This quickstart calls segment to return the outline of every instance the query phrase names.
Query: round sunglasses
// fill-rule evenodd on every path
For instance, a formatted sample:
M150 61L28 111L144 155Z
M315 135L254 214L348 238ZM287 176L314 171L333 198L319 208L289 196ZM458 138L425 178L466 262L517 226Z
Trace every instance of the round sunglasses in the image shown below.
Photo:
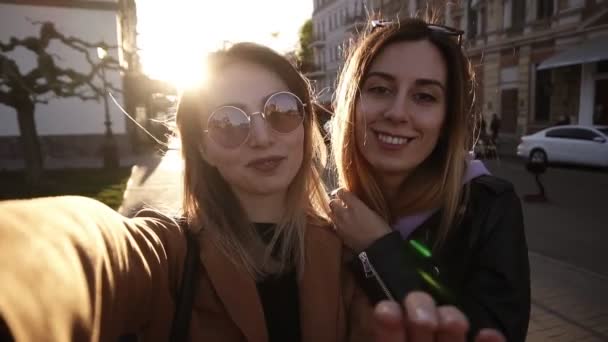
M209 117L207 123L207 129L203 132L207 133L212 140L219 145L226 148L236 148L240 146L248 139L251 129L251 120L254 115L261 115L272 130L280 134L285 134L290 133L297 129L303 121L305 113L303 109L307 106L294 94L286 91L282 91L273 94L266 100L262 112L253 112L248 115L240 108L230 105L222 106L214 110Z

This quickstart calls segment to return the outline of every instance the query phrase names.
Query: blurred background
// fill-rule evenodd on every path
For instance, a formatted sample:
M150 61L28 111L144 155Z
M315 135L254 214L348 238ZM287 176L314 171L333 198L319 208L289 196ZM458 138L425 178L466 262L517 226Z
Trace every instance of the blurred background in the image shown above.
M485 160L492 173L512 181L522 199L532 268L533 302L529 341L608 341L608 144L608 0L473 0L451 1L388 0L137 0L0 0L0 200L67 194L77 194L96 198L128 216L145 204L179 212L181 165L178 141L171 136L172 119L180 91L205 82L205 55L240 41L253 41L269 46L287 56L312 82L320 112L320 125L331 119L332 97L348 41L358 36L370 15L379 13L386 19L424 14L433 9L445 24L465 31L463 46L476 73L477 92L474 110L484 117L475 156Z

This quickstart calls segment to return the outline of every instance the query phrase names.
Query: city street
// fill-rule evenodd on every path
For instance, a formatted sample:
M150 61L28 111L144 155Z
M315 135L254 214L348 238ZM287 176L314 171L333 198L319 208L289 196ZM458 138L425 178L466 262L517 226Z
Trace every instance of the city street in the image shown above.
M547 193L549 203L523 203L525 224L530 251L572 264L608 277L608 249L605 245L608 241L608 172L599 170L570 167L550 167L541 178ZM537 193L537 187L532 174L526 171L523 163L513 159L506 159L498 161L486 161L486 164L493 174L511 181L515 186L517 193L523 198L525 194Z

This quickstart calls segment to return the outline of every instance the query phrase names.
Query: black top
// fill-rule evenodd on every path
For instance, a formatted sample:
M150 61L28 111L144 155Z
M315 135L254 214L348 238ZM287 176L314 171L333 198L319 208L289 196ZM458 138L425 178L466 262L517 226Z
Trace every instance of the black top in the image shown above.
M263 308L270 342L281 341L300 341L301 337L300 332L299 298L297 280L295 269L282 274L269 276L257 283L257 288ZM263 239L268 242L272 235L273 224L263 223L255 223L255 226Z
M432 248L442 212L437 213L419 227L405 242L398 232L392 232L379 239L364 251L375 272L365 272L364 265L356 259L352 265L361 286L373 303L384 298L386 290L399 301L412 290L422 290L432 293L438 303L456 305L468 316L471 325L469 340L481 328L495 328L502 332L509 342L525 341L530 313L530 272L521 205L520 201L510 183L492 176L480 176L469 183L470 194L465 213L461 221L452 228L442 247L429 255L425 250ZM373 273L377 273L381 281L374 277Z

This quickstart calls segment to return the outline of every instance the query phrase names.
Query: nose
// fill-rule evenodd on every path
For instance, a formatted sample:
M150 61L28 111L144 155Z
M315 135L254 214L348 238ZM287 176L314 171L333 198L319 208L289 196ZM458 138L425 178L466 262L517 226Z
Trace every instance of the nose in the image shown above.
M249 147L257 148L270 146L274 141L274 137L268 125L261 112L257 112L250 114L251 125L250 128L250 136L248 140Z
M409 112L411 107L408 98L407 93L402 93L400 92L394 97L392 102L389 106L384 113L384 117L389 120L400 123L408 122L410 117Z

